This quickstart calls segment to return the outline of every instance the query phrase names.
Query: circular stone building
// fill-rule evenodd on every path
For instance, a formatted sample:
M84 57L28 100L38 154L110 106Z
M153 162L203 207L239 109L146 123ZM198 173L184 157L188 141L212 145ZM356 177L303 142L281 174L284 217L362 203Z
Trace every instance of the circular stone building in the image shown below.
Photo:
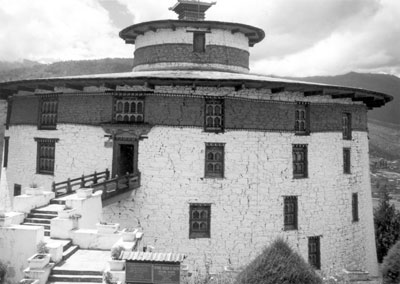
M105 221L117 222L126 227L142 226L146 244L154 246L156 251L185 253L190 271L221 272L226 265L237 269L247 264L267 245L277 237L285 238L311 264L325 276L340 273L344 268L366 270L375 275L377 269L369 172L367 110L382 106L393 98L387 95L362 89L301 82L249 74L249 48L264 39L264 33L261 29L243 24L204 20L204 12L215 3L179 0L172 10L179 14L179 20L163 20L136 24L121 31L120 35L126 43L135 45L133 71L126 73L53 78L0 83L0 96L8 101L8 109L4 165L9 189L34 183L51 189L53 183L110 168L112 177L133 174L138 182L127 191L104 199L103 216Z

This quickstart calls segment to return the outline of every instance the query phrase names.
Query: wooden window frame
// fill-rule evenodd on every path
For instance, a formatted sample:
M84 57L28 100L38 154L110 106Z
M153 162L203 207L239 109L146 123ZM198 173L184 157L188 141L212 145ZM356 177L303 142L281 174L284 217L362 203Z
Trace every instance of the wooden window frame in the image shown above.
M351 174L351 149L349 148L343 148L343 173L346 174Z
M194 31L193 34L193 52L196 53L205 53L206 49L206 32L198 31Z
M343 112L342 115L342 136L343 140L351 140L352 138L352 117L351 113L347 112Z
M358 197L358 193L352 193L352 221L354 222L358 222L359 220L359 211L358 207L359 207Z
M8 161L9 145L9 138L10 138L9 136L5 136L4 139L4 152L3 163L3 167L6 168L8 167Z
M295 122L294 127L296 136L297 135L308 135L310 134L309 119L309 104L305 103L297 103L296 107L295 108Z
M205 143L205 175L204 173L205 178L224 178L224 168L225 148L225 144L223 143ZM210 171L209 169L210 165L214 170L218 164L221 170L220 172L216 172L215 170ZM221 155L220 156L220 160L215 160L215 155L217 154ZM213 154L213 158L211 159L209 154Z
M38 129L41 130L56 130L57 128L58 114L58 106L59 102L58 99L58 95L52 94L50 95L44 95L40 96L39 110L38 125Z
M224 99L220 98L206 98L205 100L204 115L204 131L207 132L213 132L217 133L225 131L224 130L224 113L225 115L224 106ZM220 111L218 114L218 110ZM218 124L219 121L219 126Z
M308 145L306 144L293 144L292 150L293 170L293 178L298 179L304 178L308 178ZM298 166L301 165L302 163L302 171L297 171ZM304 159L298 159L300 153L303 158Z
M297 230L298 228L298 197L296 196L284 196L284 230ZM290 210L291 208L292 206L292 210Z
M189 239L208 238L212 237L211 236L210 224L211 218L211 204L207 203L208 204L200 203L191 203L189 207ZM199 213L199 211L206 211L207 212L206 217L203 217L203 219L200 215L199 218L195 218L194 215L196 212ZM205 223L206 227L202 229L201 228L197 229L193 229L194 225L192 224L200 222L200 226ZM200 213L201 216L201 212Z
M320 237L318 236L308 237L308 258L309 264L315 268L315 269L320 270L321 268L321 261L320 242Z
M14 189L13 194L14 198L16 196L18 196L22 194L22 189L21 184L14 184Z
M113 123L124 124L143 124L145 119L145 97L142 95L137 96L133 95L118 95L113 97ZM142 111L138 111L140 105ZM134 105L134 111L131 110ZM118 107L121 106L121 108ZM118 118L121 117L121 119Z
M55 157L56 143L60 140L58 139L38 138L34 138L34 139L37 143L37 159L36 172L37 174L48 175L54 175L55 165ZM46 147L53 148L48 150L51 151L47 154L49 155L43 155L43 153L41 150L42 147ZM50 169L43 169L43 164L44 160L49 160L47 161L50 165ZM48 144L46 145L43 144Z

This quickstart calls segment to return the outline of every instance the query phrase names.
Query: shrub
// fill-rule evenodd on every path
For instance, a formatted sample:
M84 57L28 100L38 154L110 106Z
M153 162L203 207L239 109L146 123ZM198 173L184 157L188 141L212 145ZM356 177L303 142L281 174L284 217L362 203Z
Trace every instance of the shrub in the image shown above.
M307 284L319 284L323 282L311 266L297 253L293 251L285 241L281 239L277 239L250 263L245 268L237 277L237 283L240 284Z
M384 257L388 252L388 251L400 238L400 214L396 210L393 204L389 205L390 197L387 191L383 191L380 201L379 205L374 211L374 220L376 240L376 245L378 262L382 263Z
M111 258L114 260L118 259L120 256L122 251L124 251L124 247L120 246L114 246L116 247L112 247L111 252Z
M46 247L46 243L44 241L40 241L37 245L37 253L42 254L47 254L49 253L49 249Z
M400 241L398 241L389 251L386 257L384 258L382 266L382 273L384 281L385 284L387 283L390 284L400 283Z

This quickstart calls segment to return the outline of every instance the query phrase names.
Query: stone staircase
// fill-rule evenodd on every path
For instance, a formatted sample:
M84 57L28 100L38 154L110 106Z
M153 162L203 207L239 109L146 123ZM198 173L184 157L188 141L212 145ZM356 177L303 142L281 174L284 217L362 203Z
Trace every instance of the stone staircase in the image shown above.
M71 240L67 240L69 241L64 245L63 246L63 253L62 260L64 261L68 259L71 256L77 251L78 251L79 247L77 245L73 245Z
M22 224L23 225L37 226L41 226L44 227L44 235L46 236L50 236L50 227L51 219L55 218L58 216L58 212L56 211L47 210L48 205L44 207L33 209L27 216Z

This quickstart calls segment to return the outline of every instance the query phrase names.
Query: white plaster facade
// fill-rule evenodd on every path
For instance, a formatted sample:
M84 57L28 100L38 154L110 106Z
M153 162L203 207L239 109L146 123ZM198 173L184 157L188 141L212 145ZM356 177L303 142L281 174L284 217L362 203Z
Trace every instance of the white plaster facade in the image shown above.
M203 29L199 29L196 27L188 27L186 28L176 28L175 31L171 29L157 29L157 31L149 31L144 33L144 35L140 35L136 38L135 45L135 49L140 49L138 48L154 45L174 43L174 44L178 43L193 44L193 34L187 31L193 31L197 30L202 31L206 31ZM227 46L249 51L248 38L244 34L239 32L233 34L230 30L216 29L209 29L211 30L207 33L206 40L206 45L216 45Z

